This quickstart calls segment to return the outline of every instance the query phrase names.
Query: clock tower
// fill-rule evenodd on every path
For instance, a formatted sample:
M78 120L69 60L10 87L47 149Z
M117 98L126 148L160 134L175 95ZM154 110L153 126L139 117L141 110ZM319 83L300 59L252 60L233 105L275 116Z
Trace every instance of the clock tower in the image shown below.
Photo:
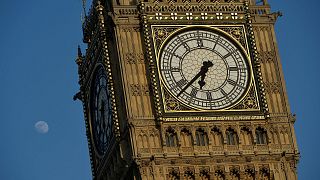
M294 131L295 115L291 114L274 29L274 24L281 13L271 12L267 0L145 0L141 1L129 0L93 0L91 8L83 24L83 40L87 45L84 56L79 47L77 59L80 89L75 98L82 101L87 133L93 179L101 180L118 179L168 179L257 180L297 180L297 165L299 154Z

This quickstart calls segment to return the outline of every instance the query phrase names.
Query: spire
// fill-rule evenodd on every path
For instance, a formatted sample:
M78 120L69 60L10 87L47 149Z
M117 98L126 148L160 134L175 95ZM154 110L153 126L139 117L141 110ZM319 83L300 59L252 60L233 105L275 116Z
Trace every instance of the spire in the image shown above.
M81 50L80 45L78 45L78 57L82 57L82 53Z
M81 12L81 16L80 16L82 24L84 24L86 20L87 16L86 15L86 0L82 0L82 4L83 12Z
M76 59L76 63L80 66L82 64L82 60L83 58L81 50L80 45L78 45L78 55Z
M83 11L84 17L85 19L86 17L86 0L82 0Z

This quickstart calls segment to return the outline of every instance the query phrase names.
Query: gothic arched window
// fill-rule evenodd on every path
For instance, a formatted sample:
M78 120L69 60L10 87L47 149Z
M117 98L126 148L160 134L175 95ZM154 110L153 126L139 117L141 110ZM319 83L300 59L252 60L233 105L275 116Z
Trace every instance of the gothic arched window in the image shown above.
M192 137L191 133L188 129L184 128L181 130L180 136L181 142L181 146L185 147L189 147L192 146L193 142L192 144Z
M245 127L244 126L241 130L242 141L243 145L252 145L253 139L251 131L250 132L249 128Z
M199 173L200 179L201 180L209 180L210 178L209 171L204 169L202 170L200 170L200 175Z
M221 170L217 170L215 173L216 179L219 180L225 180L226 179L225 176L224 172Z
M267 133L263 128L259 127L256 129L256 144L267 144Z
M264 167L263 166L260 170L260 178L258 179L265 180L270 180L270 172L268 168Z
M187 170L186 172L185 170L184 179L187 180L195 180L195 176L193 171Z
M212 134L212 141L214 142L212 142L214 146L221 146L223 143L223 137L221 131L216 127L215 127L211 130Z
M240 180L240 173L238 169L233 169L230 171L231 179L234 180Z
M196 140L197 146L204 146L208 145L208 138L207 133L202 129L200 128L196 130Z
M173 129L170 128L170 130L169 128L166 132L166 145L169 147L176 147L177 145L177 136Z
M169 172L169 176L168 179L171 180L179 180L180 179L179 172L176 170L172 170Z
M256 179L255 176L255 170L253 168L249 168L245 170L245 178L248 180L252 180Z
M232 128L228 128L226 131L227 143L227 145L238 145L238 138L237 134Z

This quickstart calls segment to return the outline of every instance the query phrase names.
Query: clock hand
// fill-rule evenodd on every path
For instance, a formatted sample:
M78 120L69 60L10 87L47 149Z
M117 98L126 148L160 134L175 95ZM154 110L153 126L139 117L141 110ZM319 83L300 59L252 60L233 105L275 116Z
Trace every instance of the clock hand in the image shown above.
M202 89L202 85L203 87L205 83L204 80L205 77L207 72L208 72L208 68L213 66L213 63L210 61L204 61L199 73L197 73L193 79L178 93L177 97L181 95L193 82L201 76L201 80L198 82L200 86L200 89Z
M186 85L186 86L181 90L177 96L178 97L190 86L193 82L201 76L201 71Z
M204 80L206 76L206 74L208 71L209 67L212 67L213 65L214 64L210 61L204 61L203 64L202 68L201 66L201 71L199 71L203 73L201 75L201 79L202 80L198 81L199 86L200 84L200 89L202 89L202 87L206 84Z
M105 130L106 126L105 119L105 109L104 105L105 107L105 102L103 101L102 100L101 105L100 111L102 118L102 122L103 120L102 125L103 130Z

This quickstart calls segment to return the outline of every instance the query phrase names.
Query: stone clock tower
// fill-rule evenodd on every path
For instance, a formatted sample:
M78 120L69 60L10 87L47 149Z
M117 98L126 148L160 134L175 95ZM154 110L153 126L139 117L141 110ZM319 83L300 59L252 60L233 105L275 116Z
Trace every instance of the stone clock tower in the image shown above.
M79 67L80 91L75 97L82 101L86 124L93 178L105 180L128 179L153 179L157 180L167 179L258 180L297 180L296 170L299 154L294 131L295 116L291 114L274 30L274 25L280 13L272 13L267 0L136 0L94 0L90 11L83 24L83 39L87 46L85 54L79 49L77 63Z

